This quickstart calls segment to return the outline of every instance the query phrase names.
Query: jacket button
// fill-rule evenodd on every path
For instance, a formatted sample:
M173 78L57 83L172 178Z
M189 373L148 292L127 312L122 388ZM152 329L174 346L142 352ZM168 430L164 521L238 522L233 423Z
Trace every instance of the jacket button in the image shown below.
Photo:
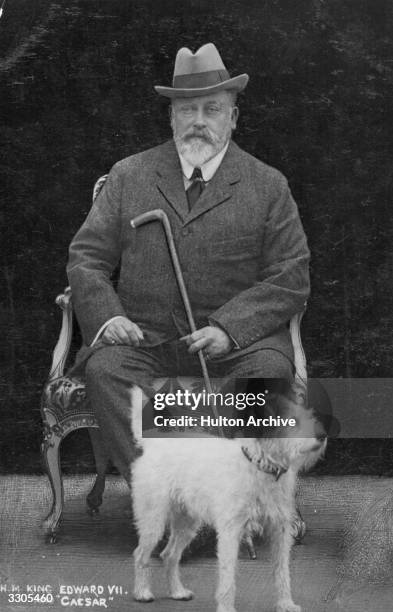
M183 228L181 234L182 232L182 236L187 236L191 234L192 232L191 228L187 227L185 228Z

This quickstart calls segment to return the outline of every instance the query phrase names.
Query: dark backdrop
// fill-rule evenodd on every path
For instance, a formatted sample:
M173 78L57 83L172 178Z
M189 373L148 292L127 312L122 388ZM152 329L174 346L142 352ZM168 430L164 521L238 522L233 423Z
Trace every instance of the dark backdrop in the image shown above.
M0 329L2 360L0 383L2 438L1 470L39 471L38 448L40 437L39 398L59 329L59 315L53 301L66 284L65 269L68 244L90 208L92 183L118 159L155 145L170 137L166 102L153 91L153 84L170 84L175 53L184 44L194 50L210 40L216 44L232 74L250 73L250 83L239 102L241 117L235 138L242 147L286 174L300 210L312 252L312 295L302 330L311 377L390 377L392 369L392 251L393 229L390 210L392 181L393 5L389 0L72 0L9 0L0 21L1 255ZM392 451L388 442L347 441L333 443L323 470L390 472ZM68 442L70 456L84 446L87 438L79 433L73 442Z

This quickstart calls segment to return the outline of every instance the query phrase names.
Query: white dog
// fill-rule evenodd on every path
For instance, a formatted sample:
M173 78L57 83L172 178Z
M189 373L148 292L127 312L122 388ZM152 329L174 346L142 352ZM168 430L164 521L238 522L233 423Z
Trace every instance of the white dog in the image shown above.
M225 439L208 436L203 438L146 438L142 439L143 454L132 464L132 489L134 517L139 536L139 544L134 553L135 563L135 579L134 598L139 601L148 602L154 599L150 586L149 562L151 553L169 524L170 534L168 543L161 555L165 565L171 598L178 600L190 600L194 594L182 585L179 574L179 563L183 550L192 540L203 523L211 526L217 531L219 574L218 586L216 592L217 612L235 612L235 574L239 545L243 537L258 530L269 529L271 535L275 583L277 591L277 612L298 612L302 609L293 603L290 588L289 559L292 542L291 524L295 511L294 499L297 473L315 463L326 447L326 435L317 424L310 411L303 408L295 392L293 397L284 401L286 413L296 418L297 427L286 427L284 433L276 432L273 437L254 439L247 438ZM133 407L142 402L137 389L132 390Z

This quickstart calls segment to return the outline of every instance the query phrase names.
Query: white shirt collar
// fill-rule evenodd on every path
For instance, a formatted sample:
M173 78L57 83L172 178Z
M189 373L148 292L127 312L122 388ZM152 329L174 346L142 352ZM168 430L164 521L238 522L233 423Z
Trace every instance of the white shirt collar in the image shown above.
M222 150L212 158L205 163L201 167L202 179L206 182L210 181L214 175L220 165L229 145L229 139L228 141ZM189 182L192 175L194 168L180 153L179 156L183 174Z

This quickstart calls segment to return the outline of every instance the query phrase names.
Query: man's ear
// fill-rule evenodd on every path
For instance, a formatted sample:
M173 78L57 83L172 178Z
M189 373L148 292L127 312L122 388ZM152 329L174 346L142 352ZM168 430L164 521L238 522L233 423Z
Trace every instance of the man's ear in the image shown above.
M232 123L232 129L235 129L239 115L239 108L236 106L235 105L232 109L231 119Z

